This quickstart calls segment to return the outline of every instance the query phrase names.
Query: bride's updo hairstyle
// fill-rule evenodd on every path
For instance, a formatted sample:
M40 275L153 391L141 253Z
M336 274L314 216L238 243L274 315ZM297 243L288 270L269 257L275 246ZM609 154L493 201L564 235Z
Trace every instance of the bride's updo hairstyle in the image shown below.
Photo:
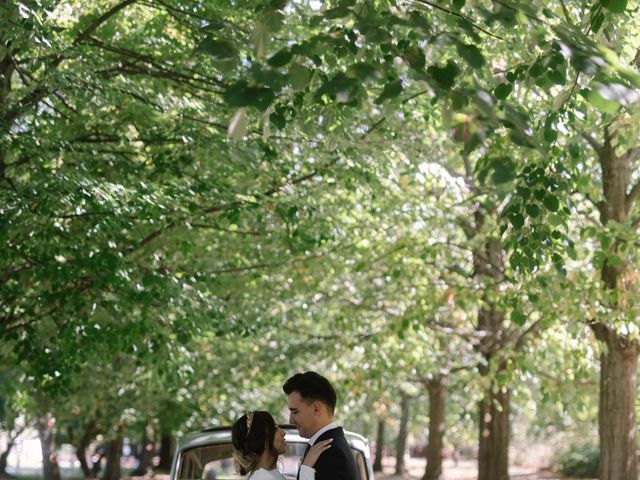
M236 470L242 475L246 475L254 472L257 468L260 457L265 450L273 453L274 457L278 456L276 455L273 443L276 430L276 424L271 414L265 411L255 411L251 412L247 412L234 423L232 427L232 443L234 451L233 453L236 463Z

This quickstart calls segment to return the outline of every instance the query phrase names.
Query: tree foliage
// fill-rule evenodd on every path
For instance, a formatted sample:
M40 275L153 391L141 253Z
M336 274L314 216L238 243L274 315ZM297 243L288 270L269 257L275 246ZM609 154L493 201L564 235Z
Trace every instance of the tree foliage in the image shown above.
M27 0L0 5L0 336L4 342L0 355L35 401L32 410L48 410L39 398L75 408L71 416L61 411L58 418L100 418L114 428L124 419L142 429L152 416L168 429L230 419L247 403L262 402L278 410L279 385L291 371L313 366L333 372L351 409L384 405L391 385L464 372L463 397L480 399L487 388L537 389L544 381L528 383L543 359L563 357L562 337L584 335L584 323L597 323L633 341L637 335L635 295L638 176L637 172L638 28L637 2L608 0L440 2L387 0L183 2L168 0L102 2ZM625 218L606 216L608 179L600 167L604 147L628 162ZM587 348L570 360L577 379L586 378L598 345L588 336ZM605 289L595 272L622 266L624 284ZM489 310L501 313L500 324L491 332L478 321Z

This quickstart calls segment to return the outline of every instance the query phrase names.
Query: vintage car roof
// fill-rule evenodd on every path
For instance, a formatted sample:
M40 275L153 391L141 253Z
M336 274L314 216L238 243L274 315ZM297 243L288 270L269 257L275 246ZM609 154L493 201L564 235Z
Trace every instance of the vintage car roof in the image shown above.
M231 426L221 426L208 428L201 431L186 435L179 443L178 448L181 450L195 447L205 445L227 443L231 443ZM364 437L356 433L345 430L345 436L348 442L351 446L368 454L368 440ZM279 425L286 431L286 441L294 443L304 443L308 440L300 436L295 426L291 425Z

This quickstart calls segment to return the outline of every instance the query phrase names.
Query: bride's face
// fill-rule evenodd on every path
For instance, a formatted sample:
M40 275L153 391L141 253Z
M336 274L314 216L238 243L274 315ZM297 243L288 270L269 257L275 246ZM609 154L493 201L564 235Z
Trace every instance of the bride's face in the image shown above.
M278 455L285 453L286 449L285 435L285 431L281 428L277 426L274 438L273 445L274 449Z

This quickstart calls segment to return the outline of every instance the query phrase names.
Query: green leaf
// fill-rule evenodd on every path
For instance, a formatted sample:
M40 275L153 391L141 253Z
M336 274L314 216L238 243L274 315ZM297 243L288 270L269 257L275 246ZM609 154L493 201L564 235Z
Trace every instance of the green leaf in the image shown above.
M513 213L515 214L510 214L508 217L513 226L517 228L522 228L524 225L525 221L524 216L518 213Z
M260 110L265 110L271 103L275 97L273 90L265 87L257 87L249 86L244 82L240 82L229 87L222 96L227 103L227 104L233 107L241 107L252 106L257 108Z
M335 19L344 17L350 14L350 9L346 7L342 6L340 7L332 8L325 11L324 16L325 18L330 19Z
M272 9L281 10L285 8L288 2L288 0L271 0L267 3Z
M393 81L386 84L382 92L375 101L376 104L381 104L384 100L398 96L403 90L402 84L400 79L398 79Z
M526 207L526 211L529 216L534 218L539 216L540 212L540 208L535 204L528 204Z
M601 11L596 17L594 21L593 22L592 27L591 29L594 34L598 32L602 26L606 17L605 16L603 12Z
M547 78L552 82L557 85L562 85L566 84L566 75L562 72L559 70L554 70L549 70L547 73Z
M236 52L234 45L225 40L214 39L214 38L208 36L201 42L197 48L197 50L205 53L217 61L230 61L236 59Z
M619 256L615 255L609 255L606 260L608 265L615 267L618 267L624 265L625 261Z
M276 32L280 30L283 26L285 18L284 14L280 11L275 9L270 9L265 11L261 18L261 22L268 28L270 32Z
M545 120L544 131L544 138L548 143L552 143L556 140L558 136L558 131L554 128L555 115L551 115Z
M420 13L416 10L413 10L410 15L410 22L413 27L417 30L424 35L429 35L431 32L431 26L422 13Z
M294 90L300 90L305 88L308 84L311 78L312 72L309 68L299 64L293 64L289 70L288 75L288 81L291 86Z
M499 99L503 100L507 98L512 91L513 89L513 85L509 83L502 83L495 88L494 92L494 96Z
M325 82L319 90L318 89L317 95L326 94L339 103L349 103L357 96L361 88L359 81L356 79L348 77L344 73L339 73L331 79Z
M529 74L533 77L538 77L542 75L546 70L546 68L541 61L536 61L529 69Z
M459 12L464 6L466 2L464 1L466 0L453 0L452 2L452 6L453 10Z
M426 58L422 49L415 45L409 45L404 51L404 55L410 66L415 70L419 72L423 72L426 65Z
M276 112L274 112L270 115L269 119L271 123L272 124L279 130L283 130L286 125L286 119L284 113L280 111L276 110Z
M560 204L559 206L559 201L557 197L553 195L546 195L544 198L543 203L548 210L552 212L554 212L558 211Z
M292 52L289 48L283 48L276 53L267 60L267 63L271 66L277 68L283 67L291 61L294 56Z
M436 82L442 89L450 89L454 85L456 78L459 73L459 69L455 61L449 60L444 68L436 65L428 66L427 72Z
M521 312L517 310L514 310L511 314L511 321L514 323L519 326L523 326L526 322L527 318L527 316Z
M383 75L379 68L369 63L363 63L358 63L351 65L349 69L353 74L359 78L361 82L367 82L376 81L381 79Z
M624 13L627 7L627 0L600 0L601 5L602 5L611 12L618 14Z
M513 163L507 159L495 159L491 164L493 171L491 179L494 184L497 185L511 181L516 177L515 167Z
M459 54L471 67L476 68L481 68L486 64L485 59L480 50L476 45L470 44L461 44L463 43L457 45L457 50Z

